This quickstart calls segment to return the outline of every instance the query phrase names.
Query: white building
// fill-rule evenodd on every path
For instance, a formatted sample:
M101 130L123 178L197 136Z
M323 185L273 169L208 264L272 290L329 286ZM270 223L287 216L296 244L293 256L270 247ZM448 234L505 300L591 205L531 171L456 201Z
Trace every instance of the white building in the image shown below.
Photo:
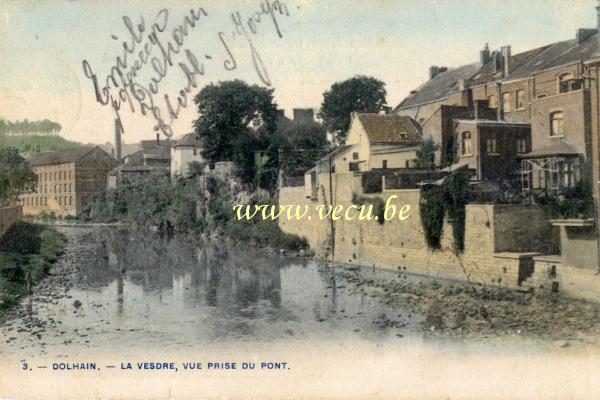
M188 133L179 140L174 143L171 148L171 177L179 177L187 175L189 172L189 165L193 162L197 162L206 165L206 160L202 157L203 142L197 133Z

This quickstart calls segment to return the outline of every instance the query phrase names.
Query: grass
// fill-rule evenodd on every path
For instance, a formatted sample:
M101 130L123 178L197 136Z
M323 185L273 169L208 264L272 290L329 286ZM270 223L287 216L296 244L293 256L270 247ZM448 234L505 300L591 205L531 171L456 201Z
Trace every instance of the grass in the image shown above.
M64 249L65 237L50 227L22 222L15 225L0 239L0 315L16 304L27 294L28 279L34 284L42 280L47 274L52 264L56 262Z

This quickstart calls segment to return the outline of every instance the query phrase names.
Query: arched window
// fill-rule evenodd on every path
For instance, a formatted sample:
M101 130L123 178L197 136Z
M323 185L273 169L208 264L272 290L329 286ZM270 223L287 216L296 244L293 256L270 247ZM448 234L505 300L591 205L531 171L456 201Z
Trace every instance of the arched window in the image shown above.
M471 154L472 150L471 145L471 133L469 132L463 132L462 134L461 147L461 151L462 155L467 155Z
M564 116L562 111L558 111L550 114L550 136L560 136L564 134L563 124L563 120Z

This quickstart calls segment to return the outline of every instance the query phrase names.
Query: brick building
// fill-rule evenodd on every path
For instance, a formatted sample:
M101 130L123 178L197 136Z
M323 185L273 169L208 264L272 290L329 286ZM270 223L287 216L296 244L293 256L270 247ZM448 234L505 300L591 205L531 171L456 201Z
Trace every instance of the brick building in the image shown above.
M589 182L592 186L596 213L595 218L581 217L552 221L561 231L561 256L546 258L539 256L533 258L536 274L543 273L546 267L553 272L560 263L557 279L566 290L586 292L591 297L598 295L598 285L593 273L599 268L600 240L598 218L600 177L600 5L596 9L598 24L592 29L577 29L572 38L514 54L509 45L492 52L487 44L479 55L479 62L452 69L436 67L430 68L430 79L411 93L393 110L398 114L412 117L423 125L423 135L433 137L440 148L436 161L441 166L445 166L448 159L447 142L453 132L458 157L452 162L476 168L478 179L509 179L515 169L518 173L522 195L546 195L559 199L581 182ZM487 173L472 152L499 149L501 137L507 147L501 163L489 156L487 165L492 173ZM467 111L483 101L487 102L487 114L480 124ZM525 140L529 129L529 141Z
M28 161L37 176L37 186L34 192L22 195L19 200L25 215L36 215L42 212L53 212L57 215L64 216L69 215L76 216L81 212L96 194L104 190L108 173L115 165L115 160L107 153L99 147L86 146L74 149L33 154Z

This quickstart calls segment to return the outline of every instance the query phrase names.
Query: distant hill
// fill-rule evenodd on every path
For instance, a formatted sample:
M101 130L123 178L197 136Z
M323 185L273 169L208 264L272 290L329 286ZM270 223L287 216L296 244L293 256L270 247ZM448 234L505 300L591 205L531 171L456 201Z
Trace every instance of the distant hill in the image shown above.
M40 136L36 135L24 136L8 136L0 134L0 147L13 147L18 148L20 152L24 157L34 153L75 148L83 146L81 143L69 141L59 136Z

